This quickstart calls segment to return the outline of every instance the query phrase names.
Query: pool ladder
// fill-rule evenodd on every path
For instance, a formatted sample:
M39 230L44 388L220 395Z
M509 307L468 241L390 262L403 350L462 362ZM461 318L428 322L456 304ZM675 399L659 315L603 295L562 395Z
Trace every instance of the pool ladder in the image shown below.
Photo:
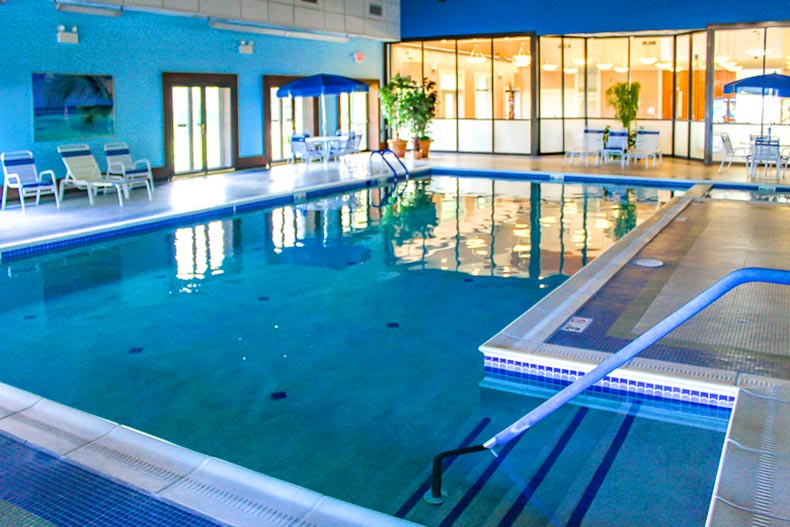
M408 169L399 157L389 148L387 148L380 150L372 150L370 156L370 164L375 156L378 155L381 159L383 163L387 165L396 179L401 176L405 176L405 179L409 179L410 174ZM387 154L392 154L388 157L394 158L403 170L404 174L399 174L395 167L390 162L387 158Z
M790 285L790 271L759 268L745 268L730 273L718 281L593 369L482 444L442 452L435 456L433 462L431 489L425 494L424 499L428 504L442 504L445 496L442 491L442 466L445 459L475 452L490 450L496 455L495 448L504 446L553 413L585 390L671 332L734 288L745 283L757 282Z

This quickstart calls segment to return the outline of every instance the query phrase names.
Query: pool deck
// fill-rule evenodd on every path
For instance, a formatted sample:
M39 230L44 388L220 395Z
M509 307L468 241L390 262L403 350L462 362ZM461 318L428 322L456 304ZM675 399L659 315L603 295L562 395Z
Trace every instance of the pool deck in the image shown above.
M704 196L709 183L783 188L789 180L750 180L742 166L717 174L718 165L667 158L659 168L572 165L563 167L561 155L540 157L433 154L431 159L407 163L413 171L452 169L547 175L555 181L578 174L598 177L623 176L656 182L681 181L697 184L605 253L480 348L484 352L506 357L535 357L563 361L585 372L630 341L726 273L741 267L788 268L790 204L763 201L712 200ZM675 378L737 394L707 525L790 525L790 486L783 476L790 468L790 327L786 314L790 305L790 288L754 284L742 286L623 368L638 375ZM215 519L218 525L289 525L263 519L283 510L305 525L404 525L409 523L374 514L292 486L284 487L218 460L209 459L111 423L5 387L0 393L0 430L72 462L186 508ZM347 165L336 163L306 171L302 166L279 166L267 171L248 171L177 180L158 185L151 203L140 190L121 208L114 195L99 196L92 208L83 193L71 193L58 211L50 201L23 214L13 199L0 215L0 255L6 260L24 256L27 247L56 247L65 240L79 238L88 241L109 231L195 218L306 197L335 188L363 188L371 181L386 179L387 172L369 165L365 155ZM236 504L221 508L222 493L209 482L223 481L234 488ZM562 326L572 317L591 321L583 333L564 331ZM646 258L662 260L658 268L639 267L632 262ZM284 493L299 495L298 506L278 500ZM267 508L265 496L273 501L274 512L260 512Z

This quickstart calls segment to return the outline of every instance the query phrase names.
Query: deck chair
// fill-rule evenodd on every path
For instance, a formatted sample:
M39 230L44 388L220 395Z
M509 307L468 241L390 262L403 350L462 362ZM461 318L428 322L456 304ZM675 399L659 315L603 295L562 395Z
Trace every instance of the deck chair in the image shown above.
M585 158L585 166L589 166L589 160L592 155L595 159L595 164L599 165L602 150L604 145L604 129L585 129L582 135L578 146L565 152L563 163L564 166L570 158L571 166L575 157Z
M767 176L769 167L775 166L777 180L783 175L788 163L788 157L782 153L778 139L775 140L771 138L758 137L753 144L749 164L751 177L756 177L758 165L764 165L764 175Z
M94 205L94 198L100 188L104 190L114 188L117 192L120 206L123 206L123 195L128 195L127 182L120 176L107 177L103 175L87 144L76 144L72 145L63 145L56 147L67 170L66 176L60 183L60 194L61 200L66 187L72 187L87 191L90 205Z
M25 151L3 152L0 156L4 177L2 196L2 210L5 209L8 190L12 188L16 188L23 213L25 212L25 197L36 195L36 203L38 207L42 193L54 195L56 206L60 207L60 198L58 193L55 175L52 170L45 170L38 174L32 151Z
M120 142L104 144L104 151L107 163L107 177L120 175L129 182L128 187L131 188L139 186L145 186L150 187L150 192L154 192L154 182L150 162L146 159L141 159L133 160L128 147L126 143Z
M601 160L601 164L613 159L620 158L621 167L625 166L627 160L628 140L629 133L625 130L620 131L610 131L608 135L606 146L602 149Z
M727 162L727 169L729 169L733 161L742 160L749 169L750 151L748 148L738 148L734 147L730 138L727 132L722 132L720 135L721 140L724 151L724 156L717 172L722 172L725 162Z
M656 167L658 162L663 162L662 154L659 148L659 139L660 135L659 131L643 130L638 130L636 134L636 139L634 149L627 152L627 157L626 164L633 160L635 162L639 159L645 158L645 170L649 165L649 160L653 158L653 166Z
M313 161L322 161L323 157L318 145L305 140L307 136L301 135L295 135L291 137L291 144L292 156L294 160L301 159L305 164L305 168L309 168L310 163Z

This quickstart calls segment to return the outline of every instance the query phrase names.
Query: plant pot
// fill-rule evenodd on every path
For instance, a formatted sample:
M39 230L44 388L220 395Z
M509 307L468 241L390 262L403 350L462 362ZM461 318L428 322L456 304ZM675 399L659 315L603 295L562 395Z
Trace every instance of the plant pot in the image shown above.
M395 139L388 139L387 142L389 149L393 151L399 158L404 158L406 153L407 147L407 142L403 140Z
M419 147L422 159L423 158L428 158L429 156L429 152L431 144L431 140L429 139L425 139L427 140L420 140L419 143Z

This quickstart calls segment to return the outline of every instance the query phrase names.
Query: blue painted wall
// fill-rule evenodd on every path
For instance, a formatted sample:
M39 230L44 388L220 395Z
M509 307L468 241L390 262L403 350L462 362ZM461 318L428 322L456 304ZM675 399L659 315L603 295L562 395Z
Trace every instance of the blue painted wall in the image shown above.
M441 36L507 33L536 31L539 35L620 31L700 29L712 24L770 21L790 21L790 0L763 0L756 2L737 0L696 0L689 2L662 0L643 2L568 0L549 2L541 0L496 0L492 1L470 0L401 0L401 38L423 38Z
M32 88L32 73L76 73L113 75L115 95L115 136L86 140L103 164L102 145L110 141L126 141L137 157L147 157L154 166L164 166L162 72L215 73L236 74L238 78L239 124L239 155L243 157L263 155L263 124L262 75L306 75L327 72L358 78L380 79L383 71L383 43L365 39L352 39L346 44L249 34L209 29L206 19L180 17L128 11L118 18L57 12L52 2L41 0L13 0L0 7L0 151L27 149L34 151L40 170L53 167L60 178L65 172L56 152L57 142L34 143ZM79 31L79 45L57 44L56 39L57 25L76 26ZM254 40L254 55L240 55L238 51L239 40ZM357 63L352 60L352 52L364 52L365 62Z

